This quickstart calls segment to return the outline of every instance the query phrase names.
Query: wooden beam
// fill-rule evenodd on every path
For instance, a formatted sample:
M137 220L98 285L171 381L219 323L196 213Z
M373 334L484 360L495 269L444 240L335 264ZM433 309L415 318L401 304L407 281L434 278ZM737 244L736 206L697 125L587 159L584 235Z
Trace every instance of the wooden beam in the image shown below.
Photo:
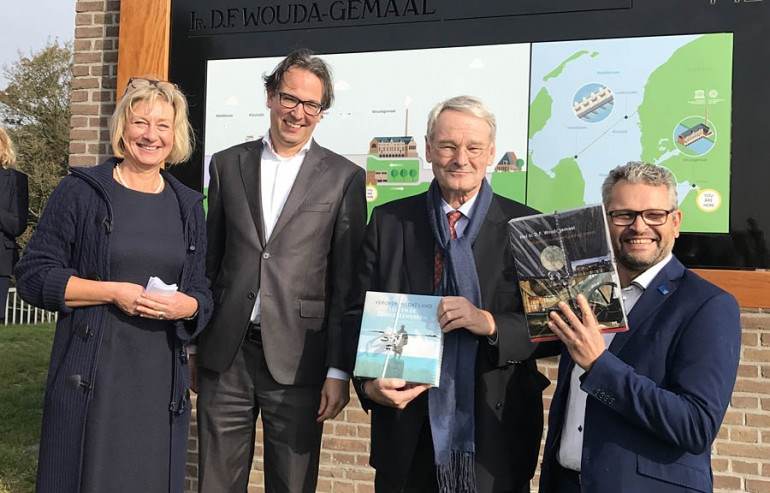
M119 99L124 92L128 79L134 76L152 76L167 81L168 74L170 39L171 0L121 0L120 5L120 14L118 68L116 99Z
M738 301L741 308L770 308L770 271L748 271L728 270L694 269L694 271L704 278L734 295Z

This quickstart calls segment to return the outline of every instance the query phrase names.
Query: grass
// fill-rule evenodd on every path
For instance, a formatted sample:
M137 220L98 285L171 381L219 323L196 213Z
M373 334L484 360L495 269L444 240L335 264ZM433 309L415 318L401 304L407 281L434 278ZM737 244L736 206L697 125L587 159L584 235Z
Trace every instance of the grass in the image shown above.
M54 330L53 324L36 326L24 325L0 326L0 418L0 489L0 493L25 493L34 491L37 456L42 410L44 387Z

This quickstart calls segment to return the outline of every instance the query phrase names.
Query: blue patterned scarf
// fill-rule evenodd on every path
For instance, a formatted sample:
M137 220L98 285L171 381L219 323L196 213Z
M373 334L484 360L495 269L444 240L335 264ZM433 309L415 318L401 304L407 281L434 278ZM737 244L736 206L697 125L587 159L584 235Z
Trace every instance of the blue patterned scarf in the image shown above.
M429 389L429 414L440 493L475 492L475 421L474 416L475 394L475 367L478 341L476 336L466 330L458 329L445 334L439 387ZM472 246L485 219L493 194L487 180L483 180L471 217L462 237L451 241L447 216L443 213L441 191L434 178L427 193L427 204L429 220L436 244L443 252L443 274L435 294L441 296L463 296L477 307L482 307L481 294Z

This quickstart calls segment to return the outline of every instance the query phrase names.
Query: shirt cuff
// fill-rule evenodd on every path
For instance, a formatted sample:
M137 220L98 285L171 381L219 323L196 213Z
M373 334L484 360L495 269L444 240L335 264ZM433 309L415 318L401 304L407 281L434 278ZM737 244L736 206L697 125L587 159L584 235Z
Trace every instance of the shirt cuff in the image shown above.
M327 378L332 378L340 380L345 380L346 382L350 378L349 374L343 371L336 368L330 367L327 372Z

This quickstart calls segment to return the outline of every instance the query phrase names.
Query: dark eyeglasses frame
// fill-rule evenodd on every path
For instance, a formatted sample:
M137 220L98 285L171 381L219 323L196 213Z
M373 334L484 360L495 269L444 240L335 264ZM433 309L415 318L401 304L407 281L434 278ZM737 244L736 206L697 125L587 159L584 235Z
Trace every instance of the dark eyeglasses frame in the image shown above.
M616 226L629 226L635 223L638 216L641 216L644 223L649 226L660 226L666 224L667 221L670 214L677 210L675 207L669 210L661 209L648 209L640 211L628 210L618 210L608 211L607 214L610 218L611 222ZM662 222L650 221L647 215L654 212L657 213L664 213ZM623 215L632 215L631 221L623 221L618 218Z
M290 94L278 91L279 102L282 107L289 109L293 109L301 104L304 112L309 116L319 116L325 109L321 103L310 100L302 100ZM317 111L314 112L313 108L317 108Z

